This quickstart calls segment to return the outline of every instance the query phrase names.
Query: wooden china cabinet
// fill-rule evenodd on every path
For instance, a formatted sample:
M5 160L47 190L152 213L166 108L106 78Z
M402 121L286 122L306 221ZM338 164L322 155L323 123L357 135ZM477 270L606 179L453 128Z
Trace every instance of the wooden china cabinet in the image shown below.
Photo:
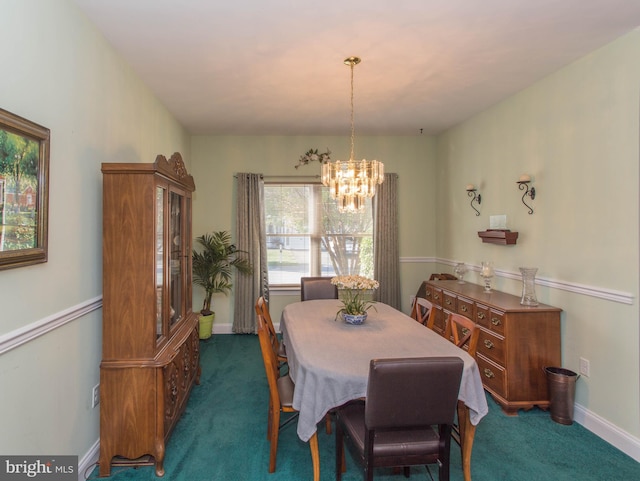
M155 464L155 474L162 477L166 441L184 409L193 384L198 382L200 372L197 315L192 312L191 229L192 193L195 189L193 178L187 172L180 154L176 153L168 160L160 154L154 163L103 163L103 325L102 358L100 369L100 447L99 476L109 476L112 465Z

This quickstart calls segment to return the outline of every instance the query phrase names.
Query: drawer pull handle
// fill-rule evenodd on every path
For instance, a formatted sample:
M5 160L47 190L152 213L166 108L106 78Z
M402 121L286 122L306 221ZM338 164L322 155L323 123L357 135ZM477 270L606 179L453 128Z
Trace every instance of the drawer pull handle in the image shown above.
M431 297L431 293L430 292L426 292L425 296L426 298Z
M491 340L486 339L484 341L484 345L489 349L491 349L495 346L494 345Z
M462 312L467 312L468 310L467 306L466 305L462 305L460 309L461 309Z
M470 330L466 328L462 327L461 330L463 337L465 337L469 334Z
M491 323L495 326L497 326L501 325L501 320L499 318L495 318L495 317L491 319Z
M494 373L489 369L487 368L485 368L484 371L485 378L486 377L490 379L495 377Z
M446 299L445 304L447 305L451 305L452 303L450 299Z
M437 300L439 300L439 296L436 294L434 294L434 298Z
M477 315L478 319L482 319L481 320L485 319L485 317L486 317L484 312L479 312Z

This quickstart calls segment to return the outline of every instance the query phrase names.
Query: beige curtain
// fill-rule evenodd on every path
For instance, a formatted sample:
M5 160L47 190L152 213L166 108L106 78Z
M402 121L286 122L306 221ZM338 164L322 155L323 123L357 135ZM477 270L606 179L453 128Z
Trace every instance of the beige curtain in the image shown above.
M234 333L257 333L254 305L258 297L264 295L268 300L268 281L266 235L264 216L264 186L262 174L244 173L237 173L237 194L236 205L237 209L236 228L236 244L239 249L247 252L249 260L253 267L253 275L237 275L235 279L234 318L232 329Z
M374 276L380 285L376 293L376 300L382 302L400 310L401 306L400 297L399 253L398 228L397 193L398 175L393 173L385 174L384 182L378 186L373 205L374 217Z

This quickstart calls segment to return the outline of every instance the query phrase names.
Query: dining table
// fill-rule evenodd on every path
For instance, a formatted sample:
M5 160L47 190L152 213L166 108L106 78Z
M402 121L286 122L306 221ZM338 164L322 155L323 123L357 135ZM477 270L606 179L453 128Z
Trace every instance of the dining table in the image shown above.
M465 481L471 481L470 458L476 426L489 410L477 363L467 352L393 307L379 302L373 303L363 324L355 325L346 323L338 313L343 306L341 300L325 299L291 303L284 308L281 316L280 327L287 354L289 374L295 385L293 406L299 413L297 423L297 435L302 441L310 443L315 481L319 481L320 472L317 436L317 426L329 411L351 401L366 398L370 361L373 359L454 356L465 361L458 398L458 420L462 453L462 464Z

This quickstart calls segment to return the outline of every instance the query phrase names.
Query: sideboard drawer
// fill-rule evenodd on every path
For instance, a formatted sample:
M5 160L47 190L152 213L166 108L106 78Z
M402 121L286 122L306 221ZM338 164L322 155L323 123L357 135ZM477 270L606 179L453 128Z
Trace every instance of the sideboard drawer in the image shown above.
M498 395L507 398L506 387L506 373L504 368L494 363L480 355L477 355L476 358L483 384Z
M480 331L477 348L477 352L492 360L503 367L506 365L505 356L505 341L503 337L494 334L484 329L480 329Z
M437 305L442 306L442 290L434 287L432 290L432 298L433 296L432 303L433 303Z
M458 313L474 321L474 302L469 299L462 297L457 297L457 313Z
M505 318L504 313L491 309L490 311L489 324L489 328L493 331L501 335L504 335L505 329Z
M457 312L456 304L456 296L443 290L442 294L443 300L442 307L447 310L451 312Z
M490 329L490 308L481 304L476 304L476 313L474 318L475 322L484 327Z
M428 301L433 302L433 292L434 288L432 286L428 285L425 288L424 296Z
M434 321L433 330L442 336L444 336L445 332L446 323L446 319L442 309L438 307L434 307L431 315L434 316Z

